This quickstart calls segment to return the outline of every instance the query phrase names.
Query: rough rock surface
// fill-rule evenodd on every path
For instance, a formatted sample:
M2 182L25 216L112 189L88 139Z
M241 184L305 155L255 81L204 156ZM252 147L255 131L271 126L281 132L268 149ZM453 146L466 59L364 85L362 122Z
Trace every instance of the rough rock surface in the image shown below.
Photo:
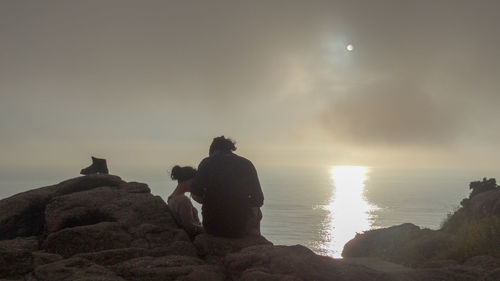
M469 204L469 209L473 215L477 216L481 216L485 215L492 214L500 215L500 188L488 191L478 194L470 199Z
M250 236L239 239L228 239L200 233L192 242L186 232L177 226L165 203L160 197L152 195L146 183L126 182L117 176L107 175L89 175L68 180L55 185L32 190L18 194L0 201L0 280L48 281L69 280L100 280L104 281L145 280L271 281L348 280L480 280L497 280L500 275L498 259L486 256L477 257L462 264L444 261L424 264L419 268L414 269L373 258L365 258L338 260L317 255L304 246L276 246L261 236ZM406 225L397 229L393 236L420 237L421 230L416 226ZM378 249L367 240L362 243L363 247ZM439 247L444 238L435 236L435 247ZM353 248L348 250L361 256L364 252Z
M217 263L222 261L222 260L227 254L240 251L242 249L255 245L271 245L273 244L262 236L256 235L247 236L243 238L233 239L228 239L207 234L200 234L195 237L194 244L198 250L198 254L206 260L213 263Z
M345 257L362 257L369 256L382 258L389 261L413 266L426 261L442 250L448 248L453 240L452 235L446 233L433 231L428 229L422 229L410 223L406 223L401 225L367 231L362 234L357 234L355 238L348 242L345 246L342 255Z
M500 187L493 187L481 192L477 192L461 202L463 207L451 215L440 230L422 229L412 224L404 224L387 228L371 230L358 235L345 245L342 255L349 258L364 257L370 257L377 258L414 267L418 269L410 274L402 273L406 278L424 278L421 280L432 280L430 276L435 276L436 280L477 280L496 280L500 270ZM399 276L403 280L407 280Z

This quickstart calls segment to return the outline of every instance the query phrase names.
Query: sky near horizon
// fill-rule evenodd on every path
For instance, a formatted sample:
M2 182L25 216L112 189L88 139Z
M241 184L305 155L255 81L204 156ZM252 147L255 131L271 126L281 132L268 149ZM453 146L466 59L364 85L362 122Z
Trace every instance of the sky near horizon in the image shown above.
M88 164L90 155L108 158L112 165L151 167L167 167L174 164L195 165L207 154L212 137L223 135L237 140L238 153L249 158L259 165L347 165L444 168L451 167L496 169L500 163L498 122L500 117L500 1L151 1L17 1L0 1L0 141L1 169Z

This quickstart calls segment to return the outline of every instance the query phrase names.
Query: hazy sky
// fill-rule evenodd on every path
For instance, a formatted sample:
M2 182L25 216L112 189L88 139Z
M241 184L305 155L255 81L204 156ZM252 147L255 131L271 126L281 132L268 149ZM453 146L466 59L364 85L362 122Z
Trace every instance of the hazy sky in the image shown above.
M500 0L440 1L164 1L4 1L0 2L0 151L2 168L87 164L90 155L106 157L116 166L167 167L175 163L196 165L207 153L212 138L219 135L233 137L238 143L238 151L260 165L275 164L361 165L399 167L472 167L497 168L500 163L498 144L500 140ZM352 52L345 49L348 44L354 45Z

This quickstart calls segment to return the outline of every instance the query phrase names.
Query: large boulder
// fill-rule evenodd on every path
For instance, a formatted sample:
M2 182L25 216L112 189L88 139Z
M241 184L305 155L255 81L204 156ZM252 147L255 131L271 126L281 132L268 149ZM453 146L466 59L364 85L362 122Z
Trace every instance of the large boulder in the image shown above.
M153 196L149 193L142 193L133 188L138 186L135 184L124 184L114 187L106 186L56 197L50 201L45 210L45 216L46 228L49 233L55 232L64 228L78 226L95 224L101 222L119 222L125 225L134 226L147 223L175 228L177 227L173 218L169 212L167 206L163 200L157 196Z
M177 241L190 241L187 233L182 229L178 228L174 228L170 226L161 225L157 225L146 223L133 228L129 228L130 233L134 236L134 240L132 243L132 247L140 247L153 249L167 246Z
M45 212L46 206L53 198L63 195L82 191L104 186L118 186L124 183L119 177L110 175L89 175L68 180L55 185L40 188L20 193L0 201L0 240L11 239L18 237L35 236L43 233L45 226Z
M195 237L194 244L198 249L201 256L206 257L222 257L234 252L236 252L244 248L257 245L271 245L273 244L261 235L250 235L240 238L231 238L219 237L208 234L201 234Z
M328 257L319 256L315 254L309 249L301 245L287 246L260 245L246 248L238 252L227 255L224 261L227 268L230 272L235 280L301 280L305 281L312 280L320 281L351 280L382 280L384 274L363 266L349 265L345 265L338 261Z
M44 280L124 280L104 267L137 258L148 256L157 257L171 255L198 257L198 251L185 231L179 228L169 211L167 204L158 196L152 195L147 184L132 182L128 183L113 175L90 175L67 180L55 185L27 191L0 201L0 279L5 277L12 278Z
M105 250L107 249L124 248L129 248L133 239L132 235L128 233L123 225L115 222L103 222L94 225L82 226L67 228L55 233L49 235L42 246L47 252L60 254L64 257L69 257L77 253L82 253Z
M448 233L440 232L427 229L421 229L417 226L408 223L387 228L371 230L357 235L345 245L342 254L343 257L377 257L385 260L407 265L415 266L433 257L438 253L447 249L454 243L454 236Z
M39 235L44 231L44 213L46 205L54 195L58 188L57 185L32 190L18 194L0 201L0 240L12 239L18 237L25 237Z

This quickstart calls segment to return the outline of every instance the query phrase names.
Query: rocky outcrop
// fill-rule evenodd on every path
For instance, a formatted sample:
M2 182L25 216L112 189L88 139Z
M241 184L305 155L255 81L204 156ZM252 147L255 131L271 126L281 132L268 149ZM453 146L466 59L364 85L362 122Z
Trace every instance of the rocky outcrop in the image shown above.
M419 268L419 274L424 271L429 272L437 270L443 274L454 274L465 280L495 280L500 268L500 188L496 186L494 179L485 180L471 183L471 189L475 188L469 197L461 201L462 207L458 210L445 221L442 228L438 230L422 229L412 224L404 224L387 228L371 230L358 235L345 245L342 255L349 258L356 257L371 257Z
M0 280L56 281L61 280L142 280L167 280L262 281L285 280L292 281L327 280L474 280L468 277L484 276L485 280L495 280L499 273L497 261L484 256L463 264L453 263L429 264L418 269L414 269L377 259L355 258L339 260L317 255L304 246L276 246L261 236L250 236L238 239L230 239L201 234L191 240L187 233L176 224L166 204L160 197L152 195L146 183L126 182L117 176L98 174L75 178L55 185L27 191L0 201ZM373 233L376 238L357 241L360 246L376 253L377 247L369 241L380 240L375 236L392 235L393 240L414 238L423 239L419 227L406 225L381 234ZM357 253L356 247L352 247L352 252ZM385 244L390 247L391 242L387 240Z
M383 273L372 270L363 266L357 266L345 265L341 262L330 258L316 255L309 249L301 245L287 246L260 245L246 248L238 252L227 255L224 261L226 266L235 280L324 280L383 280Z
M452 235L447 233L434 231L427 229L422 229L412 224L408 223L392 227L367 231L362 234L357 234L355 238L348 242L345 246L342 255L345 257L374 257L381 258L388 261L413 266L428 260L450 247L454 240Z
M500 216L500 188L496 188L498 189L491 190L478 194L470 199L468 202L467 209L473 216L480 217L494 214Z
M56 185L36 189L21 193L2 200L2 204L0 204L0 240L11 239L18 237L39 235L43 233L45 225L45 210L47 205L52 199L66 194L89 190L100 186L118 187L119 184L124 183L119 177L113 176L94 175L90 176L74 178L60 183Z
M152 195L146 184L133 182L127 183L117 176L97 174L70 179L55 185L28 191L0 201L0 278L11 277L19 278L28 274L34 280L93 280L97 276L101 276L99 280L124 280L119 273L111 270L108 266L136 258L154 256L182 255L188 257L198 256L197 250L185 232L177 226L165 203L160 197Z
M256 245L271 245L273 244L262 236L258 235L250 235L244 238L230 239L215 236L207 234L200 234L195 237L194 244L198 250L198 254L206 260L215 263L219 263L223 260L225 256L231 253L237 252L245 248Z

